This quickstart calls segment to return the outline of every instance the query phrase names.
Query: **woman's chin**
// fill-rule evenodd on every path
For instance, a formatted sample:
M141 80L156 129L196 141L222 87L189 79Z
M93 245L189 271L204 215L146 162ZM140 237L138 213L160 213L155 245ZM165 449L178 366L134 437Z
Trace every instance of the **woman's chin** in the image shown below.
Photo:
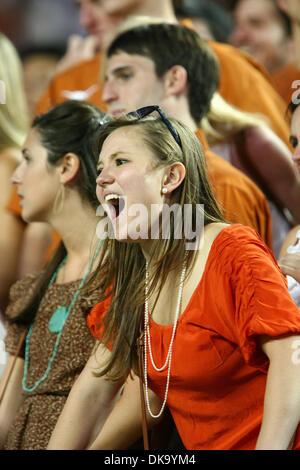
M32 218L30 214L23 209L21 213L21 216L23 220L27 223L30 223L35 221L33 220L32 219Z
M118 242L133 243L141 243L145 241L141 236L130 236L130 235L127 231L123 231L115 229L114 230L114 239L118 241Z

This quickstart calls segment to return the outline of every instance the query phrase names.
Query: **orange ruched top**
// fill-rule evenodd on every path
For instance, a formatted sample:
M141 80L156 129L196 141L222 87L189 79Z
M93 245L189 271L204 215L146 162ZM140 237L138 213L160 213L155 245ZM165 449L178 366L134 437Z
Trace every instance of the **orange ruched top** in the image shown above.
M289 295L285 278L281 273L273 255L253 229L237 224L226 227L221 231L213 242L202 277L186 308L179 318L173 348L170 382L167 403L183 443L187 449L239 450L254 449L261 425L268 359L256 341L258 335L276 336L300 332L300 311ZM152 350L155 363L160 368L165 361L171 338L173 325L160 325L151 320L150 329ZM156 372L151 363L148 350L148 382L151 389L163 399L165 391L167 371ZM99 336L99 320L109 305L106 300L106 305L99 304L93 308L87 321L94 336ZM297 435L293 448L300 448L300 439Z

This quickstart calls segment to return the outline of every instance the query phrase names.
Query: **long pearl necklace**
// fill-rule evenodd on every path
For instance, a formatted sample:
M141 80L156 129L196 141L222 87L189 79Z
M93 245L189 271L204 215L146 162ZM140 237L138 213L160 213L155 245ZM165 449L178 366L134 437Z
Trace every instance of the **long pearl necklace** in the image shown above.
M144 321L144 369L145 391L147 407L150 415L154 418L160 417L165 407L169 388L171 364L173 343L174 339L179 315L184 281L186 269L186 262L184 262L180 280L179 288L178 292L177 305L173 328L173 330L167 355L165 362L161 367L156 366L152 353L150 332L149 325L149 306L148 291L149 293L148 285L149 277L148 266L148 262L146 262L145 283L145 298ZM168 366L167 380L164 398L162 406L158 414L153 414L150 406L148 389L147 370L147 344L149 349L149 353L152 365L156 371L161 372Z
M65 324L79 295L81 290L85 283L91 271L94 262L99 252L102 245L102 239L99 243L92 260L89 264L88 268L77 290L76 291L68 308L64 306L62 307L58 307L49 321L49 330L53 333L57 334L56 342L45 372L43 376L35 382L35 384L30 388L26 386L29 363L29 351L30 339L33 327L33 323L31 324L25 342L25 352L24 373L22 382L23 390L27 392L33 392L48 376L57 353L60 342L60 340L63 330ZM48 288L55 280L60 269L67 259L65 257L56 270L49 283ZM51 322L54 317L55 321Z

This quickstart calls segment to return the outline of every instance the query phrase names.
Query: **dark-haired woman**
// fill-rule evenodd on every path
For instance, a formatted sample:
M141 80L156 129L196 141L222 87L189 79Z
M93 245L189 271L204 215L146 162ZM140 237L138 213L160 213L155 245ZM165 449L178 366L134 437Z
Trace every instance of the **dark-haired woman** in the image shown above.
M86 315L98 298L94 285L83 294L82 290L93 269L95 259L101 247L96 236L96 226L100 219L95 215L99 203L95 194L96 167L98 156L94 146L106 115L91 104L77 101L67 101L35 119L22 150L23 157L12 178L21 198L22 216L26 222L47 222L60 236L62 241L53 259L40 275L26 277L11 288L10 303L6 312L8 332L5 341L7 350L11 355L8 367L17 349L22 332L28 328L26 340L17 359L7 386L0 410L0 440L5 449L45 449L57 419L75 379L82 369L91 353L94 342L86 324Z

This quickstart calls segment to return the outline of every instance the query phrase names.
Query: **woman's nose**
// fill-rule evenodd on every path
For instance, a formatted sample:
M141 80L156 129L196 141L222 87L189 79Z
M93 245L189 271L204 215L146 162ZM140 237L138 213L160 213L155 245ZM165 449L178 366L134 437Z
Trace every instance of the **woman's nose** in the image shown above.
M105 186L107 184L111 184L114 180L113 176L109 170L107 169L102 169L96 180L96 183L101 186Z
M19 185L21 182L21 164L19 164L14 171L10 179L10 180L13 185Z

